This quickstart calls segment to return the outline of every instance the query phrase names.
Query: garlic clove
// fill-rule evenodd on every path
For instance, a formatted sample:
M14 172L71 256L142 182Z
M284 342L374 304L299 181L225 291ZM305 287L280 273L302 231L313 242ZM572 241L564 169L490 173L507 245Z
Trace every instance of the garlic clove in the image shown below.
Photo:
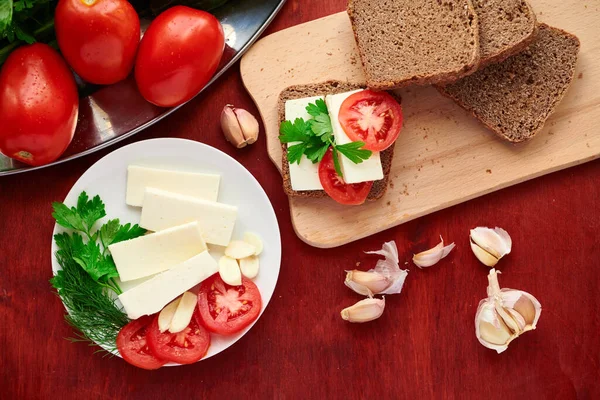
M378 294L397 294L401 292L406 278L408 274L408 270L401 270L399 267L399 260L397 247L394 241L384 243L381 250L365 252L367 254L375 254L382 255L386 258L383 260L377 260L376 267L366 272L376 272L389 279L391 282L390 286Z
M181 299L181 297L178 297L162 309L158 317L158 326L161 333L166 331L170 326L174 315Z
M379 294L390 286L393 281L389 278L384 276L376 272L354 270L346 271L347 273L345 281L345 285L359 294L370 296L374 294Z
M252 144L257 141L259 133L259 124L256 118L250 113L246 110L238 108L234 108L233 110L236 116L244 138L247 144Z
M239 262L239 266L242 274L246 277L250 279L254 279L258 275L259 269L259 259L257 255L253 255L248 257L240 259Z
M234 240L229 243L225 250L225 255L232 258L237 260L251 256L256 254L256 247L244 241Z
M478 246L478 245L471 241L470 245L473 252L478 260L488 267L492 267L496 265L497 264L499 260L495 257Z
M478 227L470 230L470 236L471 242L475 244L498 260L504 256L510 253L512 245L512 240L506 231L501 228L496 227L494 230L486 227Z
M257 234L250 232L246 232L243 237L243 241L252 245L256 248L255 255L259 255L262 253L264 245L261 239Z
M430 249L414 255L413 258L413 262L416 266L420 268L429 267L436 264L438 262L443 258L449 254L451 250L455 247L454 242L447 246L444 246L444 242L442 237L440 235L440 243L434 247Z
M502 300L503 306L512 310L517 313L521 317L524 324L523 332L535 329L536 325L541 313L541 305L537 299L529 293L519 290L505 288L500 290L499 295Z
M477 338L481 344L488 348L495 350L500 353L506 350L510 341L514 339L514 335L498 314L493 304L483 300L479 305L475 320L476 334Z
M168 329L172 333L177 333L183 331L189 324L193 316L197 303L197 295L191 292L186 291L182 296L180 301L174 314L170 325Z
M223 108L220 119L222 129L226 140L233 144L236 148L242 148L247 145L246 141L242 132L242 130L232 106L227 105Z
M239 267L238 262L234 259L225 255L220 258L218 264L219 270L219 274L222 280L227 284L233 286L238 286L242 284L242 278L241 271Z
M385 306L385 299L368 298L355 303L354 305L344 309L340 313L343 320L355 323L362 323L374 320L380 317L383 313Z

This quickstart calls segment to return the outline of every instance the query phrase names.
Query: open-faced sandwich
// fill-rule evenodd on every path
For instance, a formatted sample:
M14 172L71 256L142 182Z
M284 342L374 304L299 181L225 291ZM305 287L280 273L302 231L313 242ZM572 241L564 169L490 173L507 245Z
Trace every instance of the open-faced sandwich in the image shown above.
M361 85L343 82L331 81L323 83L293 86L286 89L280 94L279 103L280 135L283 151L282 167L285 193L293 197L330 197L341 204L358 205L366 201L379 199L386 192L394 149L394 144L401 130L403 117L399 99L386 92L377 92L365 89Z

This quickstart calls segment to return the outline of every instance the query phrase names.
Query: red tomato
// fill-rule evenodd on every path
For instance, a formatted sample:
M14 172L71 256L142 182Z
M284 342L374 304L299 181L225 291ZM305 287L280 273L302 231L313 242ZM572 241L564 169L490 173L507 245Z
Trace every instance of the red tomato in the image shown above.
M258 316L262 307L262 302L260 293L256 285L250 280L244 277L242 279L242 285L238 286L229 286L222 281L218 274L215 275L202 283L198 295L198 308L201 321L208 330L217 334L228 335L238 332L250 325Z
M135 65L135 78L141 94L148 101L161 107L171 107L179 105L191 99L206 85L217 69L224 50L224 34L219 21L209 13L183 6L175 6L162 13L152 21L141 41Z
M178 333L171 333L167 331L161 333L158 326L158 315L154 320L149 329L148 334L148 343L153 353L162 359L182 364L190 364L198 361L206 354L210 344L210 335L203 327L199 325L194 315L189 325L182 331Z
M132 69L138 44L140 40L140 22L137 13L127 0L60 0L55 10L55 27L58 44L64 57L77 74L86 81L97 84L111 84L125 79Z
M73 75L57 52L47 45L39 43L20 47L11 53L0 71L0 151L7 156L34 166L50 163L60 157L72 140L76 126L79 102L77 90Z
M402 127L403 116L400 104L389 94L385 92L377 92L369 90L363 90L352 95L345 99L340 108L339 121L347 136L353 141L361 141L365 142L364 148L373 151L383 151L392 145L397 138Z
M166 362L157 358L148 346L147 335L153 321L155 317L149 316L144 316L129 323L121 329L117 337L116 342L118 350L123 359L129 363L140 368L151 370L160 368Z
M350 184L346 184L343 179L339 176L335 170L332 151L330 148L320 163L319 168L319 179L326 193L337 202L346 205L359 205L364 203L373 185L373 181Z

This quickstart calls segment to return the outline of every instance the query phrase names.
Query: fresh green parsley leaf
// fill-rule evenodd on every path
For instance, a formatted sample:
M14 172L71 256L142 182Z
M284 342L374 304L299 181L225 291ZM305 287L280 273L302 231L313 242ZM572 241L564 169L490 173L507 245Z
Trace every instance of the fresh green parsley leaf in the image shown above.
M332 153L334 165L335 170L339 177L343 179L343 175L340 164L337 149L336 151L336 146L333 146L332 149Z
M301 142L307 141L309 137L308 133L310 132L308 125L305 121L298 117L293 123L290 121L284 121L280 126L280 134L279 138L282 143Z
M310 160L314 163L317 163L321 161L326 153L329 147L329 143L320 143L320 145L318 146L313 146L308 148L305 152L305 154L309 160Z
M307 113L312 116L315 117L321 114L325 114L328 115L328 109L324 100L322 99L318 99L313 103L309 103L306 108Z
M97 194L91 201L87 194L84 190L80 195L78 199L77 206L77 211L89 231L92 227L96 221L105 216L106 216L105 209L105 205Z
M351 142L343 145L336 145L336 149L342 154L356 164L361 163L372 155L372 151L361 148L366 144L363 142Z
M307 147L307 143L299 143L288 147L287 152L287 157L288 161L292 164L295 163L300 164L301 159Z
M98 231L100 240L105 249L112 244L131 239L144 235L147 231L136 224L132 226L130 223L121 226L119 219L113 219L104 224Z
M333 132L332 128L330 118L328 114L320 114L315 116L310 125L311 130L314 134L318 136L329 135L330 138Z
M69 208L63 203L58 202L54 202L52 205L54 211L52 214L53 217L60 226L70 229L73 229L79 231L84 231L85 229L83 222L75 207Z

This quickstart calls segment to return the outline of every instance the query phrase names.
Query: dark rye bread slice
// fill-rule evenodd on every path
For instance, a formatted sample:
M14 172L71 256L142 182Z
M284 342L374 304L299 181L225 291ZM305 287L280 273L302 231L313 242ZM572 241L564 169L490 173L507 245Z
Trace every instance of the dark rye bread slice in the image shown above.
M297 85L286 88L280 94L278 102L278 112L280 125L285 119L285 102L288 100L316 96L323 96L329 94L336 94L364 88L364 85L338 81L329 81L321 83L313 84ZM380 180L375 181L367 197L367 201L373 201L381 198L387 189L394 150L394 145L380 153L384 178ZM327 197L326 192L322 190L306 191L296 191L292 189L289 171L289 164L287 160L287 145L282 144L283 155L282 163L283 187L286 194L292 197L310 197L314 198Z
M413 84L440 84L454 81L475 71L478 65L480 49L477 16L470 0L350 0L347 9L352 25L368 87L377 90L389 90Z
M453 84L438 88L442 93L456 101L459 105L469 111L486 126L502 138L511 142L521 142L531 138L542 129L545 122L560 102L573 79L580 43L577 37L560 29L554 28L544 24L540 24L533 42L528 48L498 64L491 65Z
M533 40L537 29L536 16L528 2L524 0L472 0L476 12L478 17L480 50L480 63L478 69L493 63L499 63L510 56L518 53L525 49Z

